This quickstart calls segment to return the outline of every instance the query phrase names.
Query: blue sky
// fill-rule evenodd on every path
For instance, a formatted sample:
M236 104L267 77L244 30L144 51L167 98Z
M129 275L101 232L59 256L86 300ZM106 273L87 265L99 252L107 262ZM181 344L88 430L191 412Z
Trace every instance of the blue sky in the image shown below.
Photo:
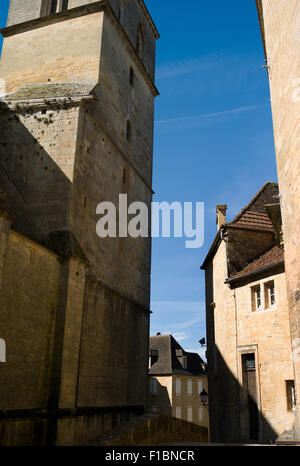
M184 2L177 0L147 0L147 5L161 35L157 45L157 85L161 94L156 101L155 128L154 181L155 201L205 202L205 243L201 249L185 249L185 239L153 239L151 334L162 333L172 333L186 350L200 351L199 339L205 335L205 302L204 272L199 270L216 232L215 217L215 204L228 204L228 219L232 218L247 203L266 181L277 181L269 91L266 71L262 69L264 57L255 4L255 0L215 0L211 2L192 0ZM8 0L1 0L0 22L3 27L6 19Z

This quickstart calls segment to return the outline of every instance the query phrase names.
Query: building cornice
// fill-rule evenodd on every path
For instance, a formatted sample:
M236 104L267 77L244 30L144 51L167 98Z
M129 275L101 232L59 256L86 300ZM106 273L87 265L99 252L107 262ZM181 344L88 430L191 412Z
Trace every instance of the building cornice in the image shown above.
M160 39L160 35L150 14L148 9L146 6L144 1L142 0L137 0L137 1L144 13L153 32L156 39Z
M221 235L221 229L223 232L222 227L218 232L216 236L202 265L200 268L201 270L205 270L210 260L215 254L222 240Z
M262 268L238 277L236 278L228 279L225 283L229 284L230 288L232 288L236 287L240 284L242 284L256 281L260 276L266 273L269 275L274 275L280 272L284 272L284 261L279 261L279 262L263 267Z
M262 36L264 51L265 57L266 63L267 61L267 51L266 47L265 30L264 26L263 9L262 0L256 0L256 4L259 20L261 32L261 36Z

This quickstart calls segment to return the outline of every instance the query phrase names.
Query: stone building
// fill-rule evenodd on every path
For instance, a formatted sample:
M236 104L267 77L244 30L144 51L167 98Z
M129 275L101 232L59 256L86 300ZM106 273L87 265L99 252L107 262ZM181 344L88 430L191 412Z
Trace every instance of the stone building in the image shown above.
M205 271L206 289L207 346L208 369L208 388L210 403L210 430L212 442L275 442L281 432L292 427L295 407L294 375L292 359L288 305L285 282L285 271L283 253L276 223L271 221L272 214L278 207L278 184L266 183L245 208L231 222L226 222L226 205L217 206L217 216L218 232L202 267Z
M296 386L296 396L299 401L300 395L300 255L300 230L299 226L300 218L300 185L299 181L300 173L300 140L299 136L300 126L300 0L256 0L265 52L266 64L270 82L270 86L278 176L281 199L286 274L293 357ZM300 442L300 416L298 403L295 420L294 430L285 436L286 440L295 440Z
M172 335L159 335L150 337L149 380L149 408L150 412L161 414L184 420L204 427L209 428L209 424L208 407L201 402L200 395L203 391L208 389L206 371L206 365L197 353L186 352L179 344Z
M128 202L143 201L149 206L152 199L152 170L154 99L158 94L155 84L155 45L158 33L143 0L71 0L67 1L11 0L7 25L1 32L4 38L0 67L0 78L6 93L0 101L0 240L0 337L6 342L6 364L0 364L0 444L75 444L89 441L144 411L147 405L151 238L101 238L96 235L97 204L108 200L118 207L119 193L128 194Z

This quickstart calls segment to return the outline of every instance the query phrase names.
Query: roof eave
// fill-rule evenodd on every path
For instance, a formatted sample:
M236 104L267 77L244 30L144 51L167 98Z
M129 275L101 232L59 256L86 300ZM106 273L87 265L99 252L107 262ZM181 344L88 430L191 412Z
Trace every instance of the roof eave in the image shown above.
M263 15L263 11L262 0L256 0L256 4L258 15L260 26L261 34L263 43L265 59L267 62L267 52L266 45L265 32Z
M278 267L280 265L284 265L284 261L283 260L267 266L266 266L252 272L239 276L239 277L226 280L226 284L227 282L229 285L238 283L238 282L248 278L253 277L262 273L266 271L271 270L274 268Z
M221 231L224 231L225 227L225 225L221 227L216 236L203 263L200 268L200 270L205 270L211 258L214 257L215 254L221 242Z

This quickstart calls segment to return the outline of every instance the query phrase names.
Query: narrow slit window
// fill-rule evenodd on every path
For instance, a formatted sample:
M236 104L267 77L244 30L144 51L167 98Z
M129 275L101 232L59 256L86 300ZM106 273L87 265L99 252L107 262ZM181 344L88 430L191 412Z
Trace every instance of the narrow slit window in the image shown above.
M286 388L287 406L287 410L290 411L295 411L296 407L296 403L295 388L294 380L289 380L287 381L286 382Z
M142 58L143 55L144 43L143 28L141 23L139 23L137 29L137 35L136 46L136 50L140 58Z
M127 121L126 136L127 141L131 141L132 132L131 128L131 124L129 120Z
M132 87L134 83L134 71L132 67L130 67L130 83Z

